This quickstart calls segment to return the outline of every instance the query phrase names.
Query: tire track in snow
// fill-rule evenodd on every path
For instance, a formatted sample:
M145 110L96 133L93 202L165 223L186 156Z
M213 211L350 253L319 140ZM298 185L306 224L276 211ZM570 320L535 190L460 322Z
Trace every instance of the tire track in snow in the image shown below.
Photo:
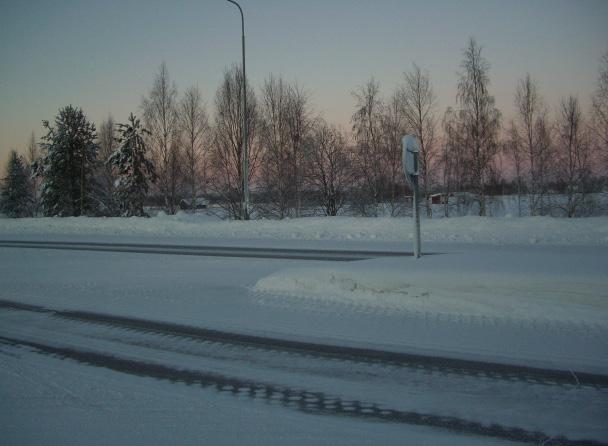
M264 291L252 291L251 295L258 305L290 311L317 315L324 314L339 314L360 315L378 317L395 317L428 321L432 323L446 323L470 326L485 327L518 327L531 330L542 335L554 331L567 332L590 339L603 341L606 337L606 328L599 324L576 321L557 321L549 319L530 319L468 314L460 314L413 310L390 304L375 305L352 301L345 301L326 299L319 296L301 295L296 292L277 293Z
M84 364L138 376L146 377L214 390L223 393L263 400L314 415L339 416L374 421L422 426L441 429L457 433L488 437L530 444L542 444L548 446L599 446L608 444L592 440L575 440L564 437L551 437L542 432L495 424L488 425L455 417L440 416L412 411L396 410L370 402L344 399L321 392L311 391L301 388L282 386L258 381L234 378L220 374L188 369L180 369L161 364L146 362L95 352L63 347L58 347L0 336L0 342L11 346L28 349L37 353L51 356L64 360L71 360Z
M276 351L305 356L375 364L383 366L397 366L412 369L421 369L446 374L467 375L482 378L529 382L535 384L588 386L600 389L608 387L608 376L571 370L558 370L480 361L395 352L391 351L333 345L267 337L208 329L166 322L146 320L137 318L80 311L56 310L4 300L0 300L0 308L7 310L46 313L54 317L89 324L109 326L144 333L153 333L178 338L258 349L268 351Z

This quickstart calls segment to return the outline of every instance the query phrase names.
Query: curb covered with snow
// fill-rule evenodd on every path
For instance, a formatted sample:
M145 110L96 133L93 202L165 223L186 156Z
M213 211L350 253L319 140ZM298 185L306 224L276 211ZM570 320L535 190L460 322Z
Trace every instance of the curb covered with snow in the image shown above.
M162 214L153 218L89 218L85 217L51 218L0 219L0 237L21 236L69 235L179 237L210 239L244 239L394 241L412 240L413 235L411 218L316 217L287 220L223 221L205 214L190 215L181 212L173 216ZM499 245L567 245L608 246L608 217L599 217L575 219L562 219L546 217L500 218L476 217L462 217L458 218L422 220L422 238L425 242L472 243Z

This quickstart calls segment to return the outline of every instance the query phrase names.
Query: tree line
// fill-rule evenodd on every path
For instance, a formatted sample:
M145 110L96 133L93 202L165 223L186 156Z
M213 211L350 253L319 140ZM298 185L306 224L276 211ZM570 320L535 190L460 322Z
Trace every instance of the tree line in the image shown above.
M391 95L383 96L378 83L373 78L353 90L354 105L350 133L328 122L312 108L309 94L299 85L270 74L257 93L247 86L248 157L254 216L275 218L300 217L310 208L321 209L325 215L337 215L347 206L351 213L368 216L403 214L408 193L401 165L401 137L413 133L420 142L420 184L428 216L432 217L432 194L440 195L445 217L465 202L474 203L480 216L488 214L488 197L501 188L517 193L520 214L547 215L556 204L550 197L558 193L566 197L557 204L568 217L583 215L590 192L597 188L597 174L607 172L608 158L608 52L603 56L590 112L585 115L576 96L563 97L553 119L543 99L538 82L528 74L518 81L514 96L515 117L505 123L490 90L490 64L473 37L464 48L457 78L456 103L440 114L429 73L414 64ZM0 208L8 216L145 215L144 204L159 206L172 215L183 205L194 207L203 196L230 218L243 219L242 72L237 65L227 69L213 99L213 113L210 117L198 86L190 87L180 96L163 62L139 108L140 119L132 114L126 124L117 124L110 116L97 130L79 107L68 106L60 109L53 123L42 122L47 133L38 144L32 134L25 157L11 151L1 189ZM512 166L513 179L508 183L502 163Z

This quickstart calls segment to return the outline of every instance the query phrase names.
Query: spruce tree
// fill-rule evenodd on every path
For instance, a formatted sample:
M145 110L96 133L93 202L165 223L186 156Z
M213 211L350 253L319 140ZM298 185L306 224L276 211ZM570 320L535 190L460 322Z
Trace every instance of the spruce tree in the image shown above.
M10 154L6 169L6 177L4 178L0 192L0 211L10 217L16 218L29 216L30 212L30 206L32 199L30 186L25 166L22 158L13 150Z
M93 196L94 182L93 174L98 150L96 141L95 125L89 122L80 108L69 105L61 109L55 119L55 127L51 126L48 121L43 121L43 126L49 131L43 139L42 147L44 154L35 168L37 174L43 176L41 198L44 214L48 216L77 216L91 213L95 208Z
M118 140L120 147L114 151L106 163L114 166L117 172L116 197L120 204L122 216L146 216L143 207L144 201L148 191L148 181L155 181L156 177L154 165L146 156L147 149L144 140L144 135L149 134L147 130L141 127L139 120L132 113L129 117L129 124L118 124L120 136Z

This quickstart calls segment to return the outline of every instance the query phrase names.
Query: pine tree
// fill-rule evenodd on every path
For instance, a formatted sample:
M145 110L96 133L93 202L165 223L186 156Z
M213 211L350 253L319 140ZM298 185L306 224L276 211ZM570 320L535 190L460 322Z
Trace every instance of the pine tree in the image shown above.
M143 137L150 132L140 126L140 122L132 113L129 117L129 124L118 124L120 136L118 140L120 147L113 152L106 163L115 167L117 174L116 194L123 216L147 216L142 207L148 191L148 181L155 181L156 177L154 165L146 156L147 149Z
M29 206L32 200L31 191L25 166L22 157L18 155L16 151L11 151L6 169L6 176L3 181L2 187L0 193L0 211L13 218L24 217L29 216L30 212Z
M73 216L84 215L93 211L95 207L92 191L94 184L94 167L98 149L96 141L95 125L89 122L81 109L70 105L61 109L55 119L55 127L51 126L48 121L43 121L43 126L48 129L48 133L43 139L42 147L44 154L34 168L37 174L43 177L41 197L44 214L48 216Z

